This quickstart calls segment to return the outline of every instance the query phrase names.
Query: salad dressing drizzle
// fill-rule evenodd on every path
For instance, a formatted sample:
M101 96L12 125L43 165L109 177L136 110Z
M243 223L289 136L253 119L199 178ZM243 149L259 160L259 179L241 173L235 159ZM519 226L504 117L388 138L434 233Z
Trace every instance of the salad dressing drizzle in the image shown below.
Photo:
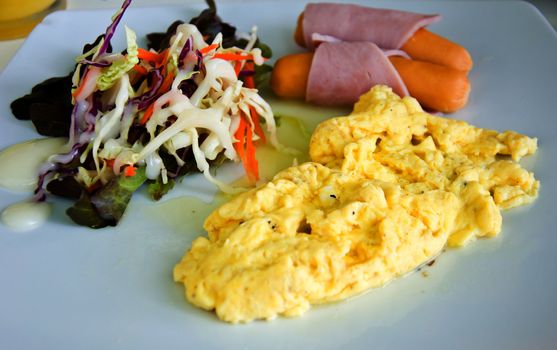
M30 192L34 190L37 184L37 175L41 166L51 155L61 153L65 150L66 138L44 138L42 139L37 139L24 142L13 145L5 149L0 152L0 187L4 188L11 191L26 192Z
M27 231L35 229L41 226L49 217L51 212L51 204L44 202L33 202L28 201L24 202L19 202L11 205L4 209L1 214L1 220L3 224L17 231Z
M5 149L0 152L0 187L4 188L11 191L26 192L30 192L34 190L37 185L37 174L42 165L48 160L49 156L61 153L67 148L66 138L44 138L24 142L13 145ZM1 214L1 219L2 223L11 228L18 231L28 231L36 228L46 221L50 214L51 210L50 204L43 202L38 203L29 201L23 201L11 205L4 209Z

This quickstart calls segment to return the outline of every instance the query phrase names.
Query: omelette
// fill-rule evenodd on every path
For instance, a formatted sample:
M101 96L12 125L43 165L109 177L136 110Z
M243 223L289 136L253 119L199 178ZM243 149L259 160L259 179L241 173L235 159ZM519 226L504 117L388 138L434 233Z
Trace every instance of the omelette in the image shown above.
M297 316L308 310L311 305L341 300L380 286L415 269L437 255L447 246L454 247L463 246L479 237L493 237L502 230L501 210L529 203L536 199L539 183L532 174L517 163L522 157L533 154L537 148L537 140L511 131L501 133L475 127L464 122L426 114L414 98L401 98L384 86L376 86L360 98L350 115L331 119L319 124L311 138L309 148L311 161L282 171L266 184L239 195L210 214L203 225L209 236L196 238L183 258L174 268L174 281L184 284L186 297L194 306L214 311L221 320L233 323L274 318L278 315Z

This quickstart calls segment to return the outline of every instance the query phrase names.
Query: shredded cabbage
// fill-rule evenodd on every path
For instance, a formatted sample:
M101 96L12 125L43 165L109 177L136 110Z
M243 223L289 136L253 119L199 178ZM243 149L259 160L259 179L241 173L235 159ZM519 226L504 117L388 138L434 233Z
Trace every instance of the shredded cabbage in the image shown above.
M210 171L210 162L222 154L228 159L235 161L240 160L233 144L244 140L238 140L234 137L242 119L246 121L249 128L255 130L256 125L250 113L254 111L264 120L271 145L281 148L276 136L276 126L271 108L259 95L256 89L244 87L237 74L245 62L229 61L215 56L219 53L249 55L256 65L263 62L260 49L254 47L257 39L255 26L244 49L234 47L225 49L221 48L223 37L216 34L209 48L198 29L192 24L181 24L170 41L168 49L162 52L145 51L141 63L135 33L126 26L127 54L102 54L94 59L112 62L109 67L90 66L81 82L84 86L80 89L78 104L84 111L75 111L85 115L92 112L93 99L97 98L96 106L110 106L90 116L95 118L94 127L90 132L89 141L80 158L82 164L89 156L93 159L97 175L80 169L79 178L85 183L90 184L102 174L104 181L109 168L112 174L119 175L125 167L134 166L145 167L146 179L168 181L168 173L160 153L173 156L179 168L192 160L205 178L225 192L232 193L242 189L235 189L215 179ZM144 129L142 139L130 141L131 129L138 126ZM179 151L190 147L195 159L183 159L184 153ZM250 143L260 138L254 131ZM103 45L102 41L89 54ZM145 77L137 83L137 75ZM129 80L134 79L135 91Z
M116 82L119 79L134 67L139 62L138 55L138 47L136 41L136 35L134 31L125 26L127 45L127 55L121 60L115 61L108 67L103 69L101 75L97 78L96 85L99 90L104 91L112 87Z

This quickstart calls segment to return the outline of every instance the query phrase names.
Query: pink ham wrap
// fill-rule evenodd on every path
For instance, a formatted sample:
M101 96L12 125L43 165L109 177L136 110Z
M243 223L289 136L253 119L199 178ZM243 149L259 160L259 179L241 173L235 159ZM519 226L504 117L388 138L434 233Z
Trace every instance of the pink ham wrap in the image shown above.
M306 101L321 105L351 105L357 101L360 95L368 91L373 85L384 84L389 86L400 96L407 96L408 92L402 80L385 53L376 45L370 42L323 42L318 47L315 52L309 74L306 95Z
M343 41L367 41L372 42L384 49L398 49L419 29L441 19L441 15L427 15L395 10L373 8L349 4L319 3L307 4L304 11L303 26L304 38L308 48L313 50L314 46L312 36L316 34L333 37Z

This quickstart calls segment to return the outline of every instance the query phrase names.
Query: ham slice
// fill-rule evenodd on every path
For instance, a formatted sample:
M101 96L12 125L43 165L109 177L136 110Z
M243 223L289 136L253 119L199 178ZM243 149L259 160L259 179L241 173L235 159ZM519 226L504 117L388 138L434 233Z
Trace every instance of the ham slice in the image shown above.
M404 83L384 52L376 45L370 42L322 42L318 47L315 52L309 74L306 95L306 101L321 105L353 105L362 94L370 90L372 86L379 84L389 85L399 96L407 96L408 92Z
M396 10L381 9L349 4L319 3L307 4L304 11L303 28L306 45L310 50L315 47L311 36L315 33L325 36L333 37L343 41L367 41L372 42L385 49L400 49L405 42L419 29L441 19L441 15L427 15Z

